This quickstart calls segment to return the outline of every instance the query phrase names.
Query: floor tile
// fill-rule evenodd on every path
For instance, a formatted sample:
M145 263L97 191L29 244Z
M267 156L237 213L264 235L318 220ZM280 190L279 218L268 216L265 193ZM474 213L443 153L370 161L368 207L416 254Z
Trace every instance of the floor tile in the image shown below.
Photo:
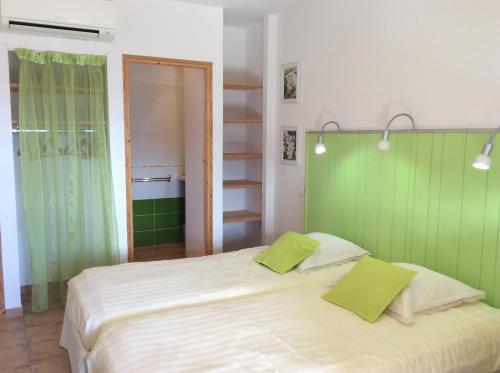
M26 367L29 363L27 347L25 346L17 346L7 349L0 350L0 369L6 371L12 371L16 368Z
M59 342L64 314L64 309L57 296L49 296L49 310L41 313L35 313L31 312L30 295L30 289L26 289L22 296L24 316L10 319L0 319L0 373L18 373L45 372L56 373L60 372L71 373L67 352L59 346Z
M0 333L7 331L17 330L24 329L24 321L22 317L16 317L18 318L4 319L0 319Z
M30 365L14 368L5 368L4 370L0 364L0 373L31 373L31 369Z
M29 358L31 362L43 360L58 357L65 356L66 352L63 348L59 346L59 338L54 340L41 342L37 343L33 343L28 345Z
M26 334L29 343L36 343L50 340L59 339L62 329L62 322L57 324L51 324L43 325L28 327L26 329Z
M25 333L23 328L17 328L10 330L0 331L0 350L10 349L15 346L24 345L27 343Z
M32 372L35 373L67 373L71 371L70 366L69 360L67 356L62 357L54 358L42 360L42 361L31 364Z
M25 326L28 327L48 324L49 323L60 323L64 316L64 310L60 308L56 309L50 309L43 312L29 313L24 316Z

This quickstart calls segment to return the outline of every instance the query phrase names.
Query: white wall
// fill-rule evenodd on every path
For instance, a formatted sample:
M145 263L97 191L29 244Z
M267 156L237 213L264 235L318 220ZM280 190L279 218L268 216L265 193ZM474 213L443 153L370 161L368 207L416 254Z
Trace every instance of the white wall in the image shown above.
M132 183L132 195L134 200L144 199L167 198L180 197L184 196L184 182L177 179L178 174L184 174L184 75L182 67L132 63L129 68L129 87L130 103L132 178L148 177L162 177L171 176L171 181L153 182L146 183L140 182ZM200 90L204 93L203 85Z
M214 225L214 248L216 252L222 249L222 154L222 36L223 17L222 9L174 2L166 0L121 0L117 2L118 15L117 38L111 43L103 43L27 35L0 33L0 169L2 173L2 183L0 183L0 216L6 309L21 307L19 291L20 282L18 240L16 216L14 160L11 128L7 49L20 47L42 50L53 50L76 53L107 54L108 60L109 116L114 189L122 260L126 259L127 248L126 221L125 166L123 116L122 54L132 54L213 62L213 117L214 131L213 135Z
M184 155L186 176L185 187L186 196L185 203L185 239L186 257L204 256L205 250L205 224L204 220L205 212L205 162L206 158L204 149L205 137L204 125L205 123L205 99L204 95L205 79L205 72L201 69L186 68L183 75L184 87L184 101L187 103L183 106L185 122L184 120L185 129L184 133L186 146Z
M371 1L314 0L301 2L280 15L278 31L278 64L300 60L302 64L302 98L299 104L278 104L276 135L280 125L297 125L304 129L318 129L325 120L336 119L346 128L383 128L390 116L404 109L414 115L419 128L456 128L497 127L500 116L500 2L493 0L425 0L403 1L397 0ZM304 159L301 151L300 167L285 165L276 160L275 226L277 235L289 229L303 231L303 211ZM279 159L279 147L276 143L276 158Z

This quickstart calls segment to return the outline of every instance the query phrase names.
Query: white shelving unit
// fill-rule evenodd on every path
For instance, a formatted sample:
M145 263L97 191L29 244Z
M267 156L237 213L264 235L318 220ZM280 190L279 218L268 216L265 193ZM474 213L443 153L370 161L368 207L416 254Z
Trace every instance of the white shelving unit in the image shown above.
M262 63L262 22L257 20L239 25L232 24L224 26L224 168L223 172L224 204L224 252L261 244L262 198L262 171L263 127L262 110L263 104Z

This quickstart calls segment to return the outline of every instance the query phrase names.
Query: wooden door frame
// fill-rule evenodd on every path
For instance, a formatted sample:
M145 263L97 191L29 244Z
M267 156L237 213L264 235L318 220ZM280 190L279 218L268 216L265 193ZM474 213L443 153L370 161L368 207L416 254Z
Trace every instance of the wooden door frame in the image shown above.
M128 262L134 261L133 227L132 204L131 135L129 83L129 63L135 63L190 68L203 69L205 76L205 123L204 127L205 133L205 208L205 255L213 255L213 182L212 178L213 172L213 120L212 115L213 111L212 96L212 63L208 62L162 58L155 57L124 54L122 58L123 62L124 106L124 113L125 121L124 125L125 135L126 186L127 204L127 227L128 249Z

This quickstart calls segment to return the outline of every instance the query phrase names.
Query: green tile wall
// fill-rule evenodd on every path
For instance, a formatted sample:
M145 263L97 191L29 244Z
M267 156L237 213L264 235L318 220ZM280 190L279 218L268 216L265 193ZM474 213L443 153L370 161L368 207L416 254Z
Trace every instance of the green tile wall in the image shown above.
M183 228L185 221L184 207L185 203L184 198L165 198L161 199L135 200L133 202L134 245L137 247L168 243L177 243L184 242L184 232Z

